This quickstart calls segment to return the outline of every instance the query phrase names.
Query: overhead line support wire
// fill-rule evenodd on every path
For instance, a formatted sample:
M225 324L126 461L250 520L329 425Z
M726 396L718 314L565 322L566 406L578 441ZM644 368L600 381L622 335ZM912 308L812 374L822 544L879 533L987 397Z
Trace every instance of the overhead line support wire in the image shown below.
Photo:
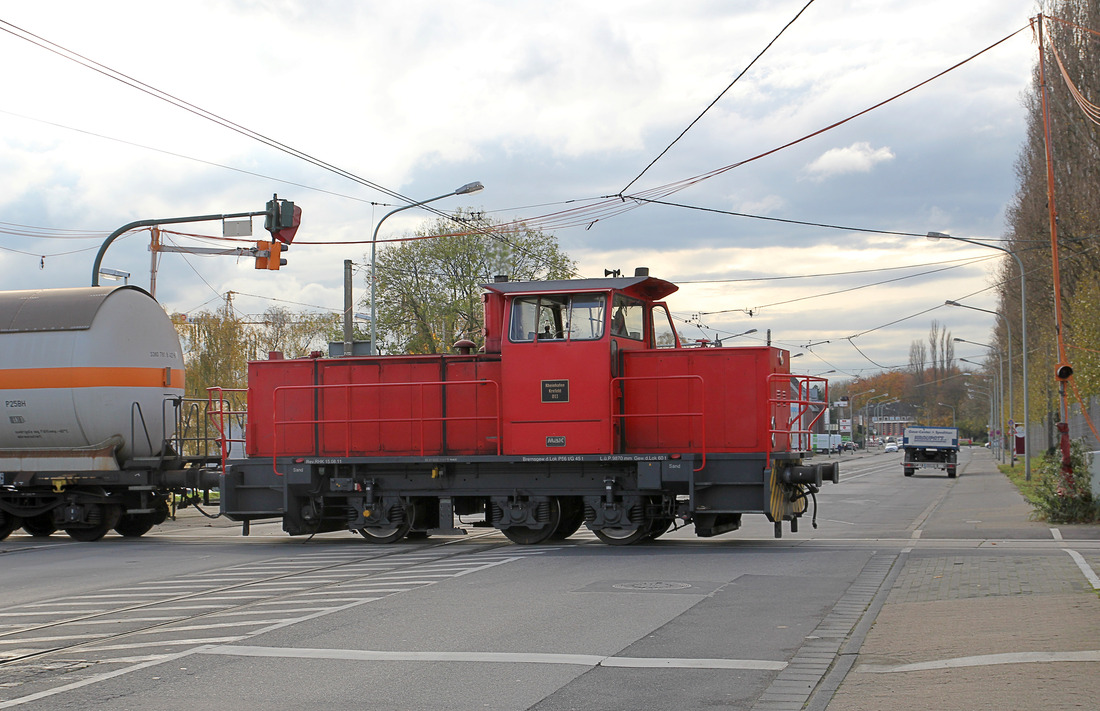
M758 61L799 18L815 0L809 0L806 4L744 68L716 98L710 102L704 110L656 157L633 179L618 193L618 198L623 199L623 194L669 151L694 125L700 121L703 117L752 67Z

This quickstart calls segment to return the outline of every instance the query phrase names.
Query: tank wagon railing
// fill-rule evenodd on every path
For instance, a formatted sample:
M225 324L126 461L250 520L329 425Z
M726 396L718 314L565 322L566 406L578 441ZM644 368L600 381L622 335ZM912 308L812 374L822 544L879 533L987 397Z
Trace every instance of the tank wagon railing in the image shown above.
M280 427L314 425L344 426L345 440L345 457L351 457L352 435L352 425L379 423L377 424L419 423L419 456L428 456L425 446L425 429L428 423L438 422L493 421L496 431L496 455L501 455L503 426L501 416L499 384L491 380L449 380L437 381L381 383L355 383L320 385L278 386L273 390L273 433L272 448L273 468L276 474L281 474L275 466L275 458L279 456L278 435ZM490 415L425 415L427 388L434 387L470 385L492 388L492 400L497 412ZM354 391L400 387L415 388L419 391L420 415L412 417L353 417L351 411ZM345 410L342 417L307 419L280 419L275 415L279 410L280 396L298 391L312 391L318 393L345 390Z
M206 389L208 394L206 421L210 423L217 432L217 439L220 445L221 472L226 472L226 464L234 442L244 445L244 424L248 409L239 403L247 393L247 389L211 387ZM234 436L233 422L237 419L239 435Z
M811 435L814 427L828 407L828 380L821 377L774 373L768 376L768 389L773 395L769 400L769 409L775 412L781 409L789 413L789 418L785 424L780 421L774 422L770 432L773 444L768 453L767 467L770 468L770 455L775 446L773 437L778 434L797 439L799 449L804 451L809 449ZM815 384L821 386L821 400L811 399L811 390ZM819 407L819 411L808 423L804 423L804 417L815 406ZM788 441L788 448L794 449Z
M682 418L698 418L701 441L701 462L699 467L693 470L697 472L705 468L707 451L706 440L706 423L704 410L695 411L673 412L664 411L650 412L611 413L611 420L612 426L609 435L611 439L611 451L616 451L614 439L614 425L617 420L624 420L630 418L659 418L663 419ZM653 376L625 376L612 378L610 382L611 394L611 403L615 402L615 392L616 384L628 381L652 381L665 382L681 380L689 380L699 385L699 396L695 401L704 402L705 384L703 377L699 375L655 375Z
M182 456L208 458L221 455L223 444L219 433L207 414L210 407L210 401L206 398L187 398L174 396L165 399L163 404L165 431L162 436L163 441L170 446L170 450ZM169 422L174 422L174 430L169 434ZM169 414L169 407L174 411Z

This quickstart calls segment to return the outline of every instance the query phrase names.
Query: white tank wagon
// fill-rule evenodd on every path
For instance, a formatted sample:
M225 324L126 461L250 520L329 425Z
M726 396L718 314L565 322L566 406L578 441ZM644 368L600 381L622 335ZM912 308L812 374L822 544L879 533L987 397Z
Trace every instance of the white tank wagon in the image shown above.
M48 535L60 528L77 540L97 540L113 527L125 536L141 535L163 520L168 512L167 497L172 488L200 484L200 471L212 458L181 457L173 442L185 381L182 349L173 324L158 303L144 290L131 286L0 292L0 493L0 540L20 526L33 535Z

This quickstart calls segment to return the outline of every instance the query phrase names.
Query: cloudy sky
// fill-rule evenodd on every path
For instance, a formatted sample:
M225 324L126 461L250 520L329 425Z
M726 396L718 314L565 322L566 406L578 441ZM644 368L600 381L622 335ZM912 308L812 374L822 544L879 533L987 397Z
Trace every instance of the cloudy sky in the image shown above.
M690 340L758 330L731 343L766 337L803 355L803 372L860 375L907 364L910 342L925 337L934 318L967 340L987 341L992 316L940 305L948 298L993 310L990 274L998 251L919 237L931 230L979 240L1001 239L1015 186L1014 163L1024 137L1023 97L1037 52L1027 21L1039 11L1035 0L807 0L555 1L195 0L188 2L42 0L5 4L0 14L0 61L7 71L0 106L0 265L6 290L89 285L95 252L108 233L133 220L258 211L275 192L303 207L303 222L283 271L258 272L250 259L170 254L161 259L156 294L169 311L210 309L230 290L241 313L259 313L273 305L341 310L343 259L365 267L376 220L402 202L394 194L422 201L479 179L485 191L435 202L439 209L474 208L501 220L524 219L553 233L586 277L645 266L682 287L669 301ZM109 69L344 171L339 175L120 82ZM147 231L113 243L103 265L132 272L132 283L148 287L150 258ZM385 221L380 237L399 237L430 216L413 208ZM219 222L173 227L188 234L221 235ZM974 56L979 56L879 108L857 115ZM179 246L210 246L187 236L171 236ZM618 199L619 195L660 199L668 205ZM357 269L356 295L368 293L362 272ZM958 356L980 358L981 348L960 348ZM650 168L650 164L698 117L698 121Z

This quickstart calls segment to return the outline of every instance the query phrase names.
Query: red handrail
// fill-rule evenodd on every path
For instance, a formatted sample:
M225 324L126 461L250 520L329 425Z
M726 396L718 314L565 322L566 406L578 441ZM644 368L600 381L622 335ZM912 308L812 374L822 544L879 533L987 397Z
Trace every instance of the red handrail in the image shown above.
M238 438L230 438L231 427L226 431L226 418L238 415L247 416L247 408L242 410L232 409L231 405L227 410L227 403L231 402L224 394L229 393L248 393L247 389L239 388L223 388L219 386L207 387L208 399L207 418L218 432L218 440L221 452L221 472L225 472L230 442L239 442L243 445L245 441L244 437ZM217 393L217 400L213 399Z
M344 383L340 384L277 386L273 392L272 421L272 449L273 469L280 474L275 466L275 459L278 455L278 428L292 425L345 425L345 456L351 457L351 427L356 424L385 423L420 423L419 440L420 456L425 456L425 427L428 422L492 421L496 422L496 454L501 455L502 428L499 384L492 380L450 380L438 381L367 383ZM387 417L363 418L353 418L351 414L352 391L358 389L397 387L415 387L419 389L420 413L424 412L425 388L431 386L455 386L459 385L491 386L493 390L493 401L496 406L497 413L493 415L449 416ZM345 412L343 418L334 418L279 420L276 415L280 396L285 393L306 390L316 392L341 389L345 391Z
M700 417L701 449L702 458L700 466L692 471L701 471L706 465L707 448L706 443L706 423L704 410L683 412L623 413L611 412L611 426L609 435L611 444L610 451L614 451L614 422L618 419L649 417L669 418L674 417ZM699 375L656 375L652 376L625 376L612 378L610 382L611 392L611 404L614 408L615 398L615 386L616 382L647 380L656 381L683 380L691 380L699 382L700 390L699 402L705 402L704 378Z
M773 373L768 376L768 390L775 395L769 399L769 410L774 412L776 407L789 407L790 417L782 427L777 421L769 430L769 435L783 434L788 437L788 448L790 448L790 437L797 434L799 445L803 443L802 436L811 434L814 426L822 416L828 407L828 380L820 377L782 373ZM801 425L803 417L810 409L812 405L822 406L816 416L805 426L793 427L797 424ZM823 400L810 400L811 383L823 384ZM770 468L770 454L775 449L774 441L767 455L767 467Z

